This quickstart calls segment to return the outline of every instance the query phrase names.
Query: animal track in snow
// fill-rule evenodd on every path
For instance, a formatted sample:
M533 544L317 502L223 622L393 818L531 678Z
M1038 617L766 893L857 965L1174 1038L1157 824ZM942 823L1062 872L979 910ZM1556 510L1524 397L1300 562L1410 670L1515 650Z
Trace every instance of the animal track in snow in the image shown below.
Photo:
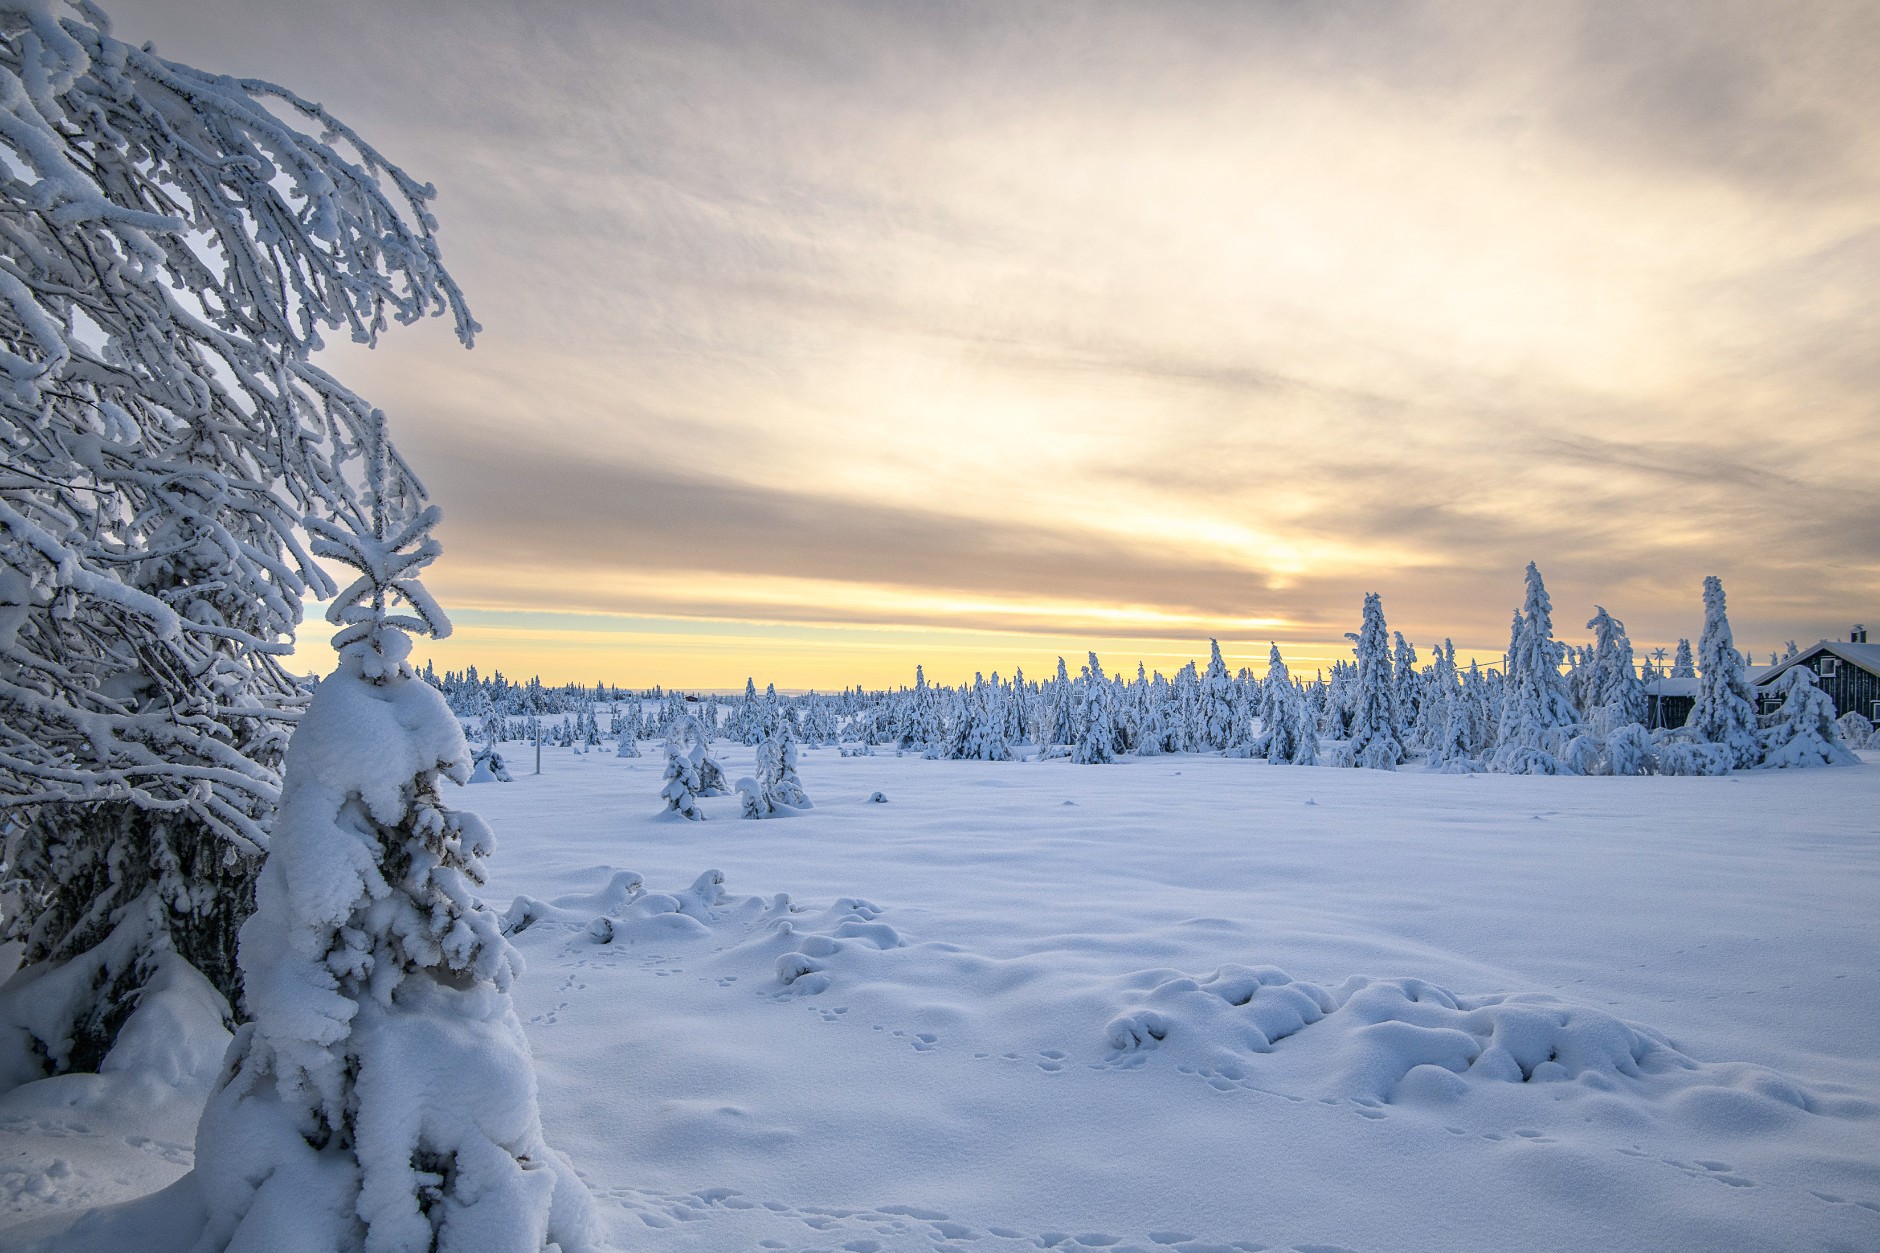
M944 1210L911 1204L841 1207L752 1199L731 1188L712 1187L674 1195L639 1188L590 1185L596 1198L633 1214L645 1227L656 1230L685 1226L704 1247L745 1247L779 1253L907 1253L910 1249L947 1251L1054 1250L1061 1253L1100 1249L1120 1253L1258 1253L1270 1246L1244 1240L1213 1242L1184 1231L1159 1230L1141 1234L1099 1230L1029 1232L1007 1225L969 1223Z

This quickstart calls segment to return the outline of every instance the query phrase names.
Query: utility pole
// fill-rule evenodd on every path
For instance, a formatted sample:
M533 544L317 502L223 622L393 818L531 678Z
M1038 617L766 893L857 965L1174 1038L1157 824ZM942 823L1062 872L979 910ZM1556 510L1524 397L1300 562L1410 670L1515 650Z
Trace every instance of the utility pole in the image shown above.
M534 774L539 775L541 771L541 735L539 713L539 693L540 685L539 678L531 678L528 693L535 752L535 763Z

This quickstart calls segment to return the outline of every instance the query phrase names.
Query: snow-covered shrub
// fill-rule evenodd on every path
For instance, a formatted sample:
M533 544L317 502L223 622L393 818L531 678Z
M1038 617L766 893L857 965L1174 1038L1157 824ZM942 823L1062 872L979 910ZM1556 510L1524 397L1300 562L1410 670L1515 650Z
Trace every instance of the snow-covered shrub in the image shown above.
M491 743L475 751L473 757L473 770L468 782L473 783L496 782L513 782L503 755Z
M1640 723L1628 723L1617 728L1607 735L1604 742L1604 773L1625 776L1644 775L1655 771L1657 766L1649 732Z
M715 763L707 756L697 725L689 718L683 718L672 724L665 740L666 763L660 795L666 801L666 809L690 820L704 820L705 815L696 803L699 796L722 794L722 776ZM708 788L706 780L708 770L717 776L721 786L715 790Z
M758 746L756 757L757 778L739 778L736 788L742 799L742 817L756 819L793 815L813 807L803 789L796 769L797 757L795 740L788 718L779 715Z
M282 666L304 599L335 592L298 534L304 513L364 525L341 471L366 444L373 410L310 359L330 328L369 344L387 323L445 313L466 343L476 328L437 254L427 188L398 170L320 106L266 83L205 73L114 38L96 6L8 0L0 12L0 377L0 817L12 889L6 937L23 942L26 967L77 960L112 936L131 956L97 966L98 980L39 1044L63 1066L88 1068L103 1054L159 953L177 952L235 1000L235 934L252 901L254 873L280 786L278 768L291 717L305 698Z
M1817 686L1814 674L1803 665L1793 665L1772 683L1772 693L1782 699L1779 708L1763 721L1761 766L1772 768L1793 768L1832 765L1851 765L1860 763L1840 735L1831 698Z
M450 624L414 576L437 554L434 506L399 522L401 498L387 491L386 449L375 440L368 474L373 529L368 537L316 521L314 554L355 566L362 574L332 605L340 667L319 684L290 744L271 848L258 880L256 911L241 930L239 962L251 1021L238 1031L198 1132L195 1174L208 1222L196 1249L435 1250L439 1253L590 1248L588 1196L568 1164L543 1141L528 1045L508 996L521 962L502 935L498 917L475 896L493 840L481 820L444 804L439 778L464 782L472 767L461 729L439 693L411 673L407 628L446 635Z
M1584 730L1570 738L1559 758L1562 768L1559 773L1582 775L1593 775L1606 773L1603 743L1598 736Z
M731 790L724 780L724 770L705 749L705 734L693 716L681 711L667 721L666 740L666 785L659 793L666 798L666 809L676 809L690 818L706 817L679 800L681 792L695 796L727 796Z
M1426 761L1427 768L1438 773L1453 774L1468 774L1480 772L1484 767L1480 760L1468 751L1466 741L1459 733L1463 724L1446 714L1440 739L1432 746ZM1450 696L1445 699L1453 705L1456 697Z
M697 752L693 759L697 771L699 795L708 797L728 795L731 790L720 764L710 756L702 734L697 734L696 741Z
M637 758L641 756L633 735L630 731L623 730L619 735L617 741L616 754L617 758Z
M1697 738L1684 729L1659 730L1651 735L1656 766L1656 773L1669 776L1711 776L1728 774L1732 768L1733 758L1728 747Z
M1836 726L1842 739L1850 749L1864 749L1872 744L1874 736L1874 724L1856 711L1851 710L1836 719Z

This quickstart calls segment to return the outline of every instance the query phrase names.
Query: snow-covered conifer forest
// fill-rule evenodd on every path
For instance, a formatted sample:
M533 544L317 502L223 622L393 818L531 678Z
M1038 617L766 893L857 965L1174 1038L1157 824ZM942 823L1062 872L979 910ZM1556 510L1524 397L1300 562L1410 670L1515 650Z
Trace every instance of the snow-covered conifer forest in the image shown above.
M273 84L203 72L119 40L94 6L0 0L0 439L0 964L0 1249L77 1253L584 1253L588 1250L1071 1250L1844 1249L1880 1247L1880 959L1873 725L1799 665L1756 667L1738 645L1719 578L1690 589L1691 636L1669 650L1634 645L1618 603L1555 605L1538 564L1508 574L1507 650L1460 661L1456 643L1392 630L1386 593L1353 598L1349 653L1323 668L1271 641L1214 641L1167 676L1132 657L1059 658L1050 677L914 673L892 690L684 692L617 675L588 686L413 664L414 643L448 637L451 619L426 588L440 518L387 417L315 361L329 335L371 345L394 324L441 316L467 346L479 330L439 251L431 192L321 106ZM303 598L327 603L332 651L300 622Z

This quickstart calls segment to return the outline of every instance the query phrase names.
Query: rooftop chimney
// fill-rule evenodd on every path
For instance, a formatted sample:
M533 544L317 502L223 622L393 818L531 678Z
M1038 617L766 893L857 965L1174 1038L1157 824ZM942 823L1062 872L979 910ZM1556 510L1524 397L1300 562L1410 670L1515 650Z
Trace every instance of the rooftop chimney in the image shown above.
M1851 631L1849 641L1851 643L1864 644L1868 642L1867 637L1867 632L1865 626L1861 624L1856 624Z

